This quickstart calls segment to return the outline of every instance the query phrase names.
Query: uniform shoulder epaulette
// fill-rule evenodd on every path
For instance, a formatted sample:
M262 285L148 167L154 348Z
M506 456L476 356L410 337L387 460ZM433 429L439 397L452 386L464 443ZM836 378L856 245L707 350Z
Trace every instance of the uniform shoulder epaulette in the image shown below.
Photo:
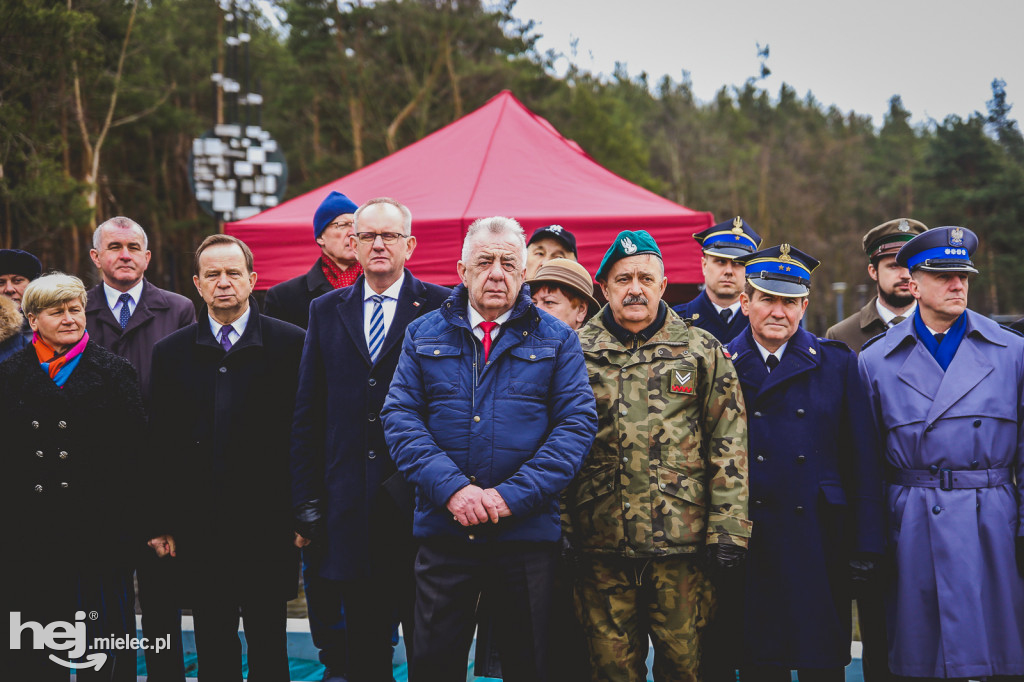
M883 332L873 337L863 344L861 348L861 353L870 346L881 338L885 336L885 332Z
M834 346L843 348L847 349L849 348L846 343L837 339L831 339L824 337L817 337L818 342L824 345Z
M1024 337L1024 332L1021 331L1007 325L1000 324L999 326L1008 331L1020 337Z

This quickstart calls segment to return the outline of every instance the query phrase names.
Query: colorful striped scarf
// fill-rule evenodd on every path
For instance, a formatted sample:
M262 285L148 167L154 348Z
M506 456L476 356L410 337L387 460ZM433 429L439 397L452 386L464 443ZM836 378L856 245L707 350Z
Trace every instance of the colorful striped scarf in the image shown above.
M58 354L36 331L33 335L32 343L41 366L48 374L58 387L62 387L70 376L81 359L82 354L89 340L89 333L85 331L82 338L64 354Z

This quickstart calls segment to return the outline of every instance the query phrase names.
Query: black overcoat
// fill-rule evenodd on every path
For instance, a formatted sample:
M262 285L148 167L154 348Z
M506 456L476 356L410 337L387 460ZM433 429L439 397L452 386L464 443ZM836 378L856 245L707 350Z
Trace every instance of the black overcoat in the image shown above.
M298 568L290 510L289 437L304 332L293 325L261 315L251 299L252 312L244 333L226 353L214 337L206 313L196 323L170 335L154 347L150 418L153 459L145 468L150 492L149 537L171 533L177 542L177 561L184 605L211 594L226 599L244 600L252 596L288 599L296 595Z
M390 496L402 512L403 528L392 529L388 542L411 542L413 490L397 473L387 447L379 415L393 377L408 323L441 306L452 290L418 280L406 271L393 320L376 362L371 362L364 334L363 276L352 285L318 298L311 307L311 318L302 361L292 443L293 503L298 504L319 498L326 520L326 537L320 551L311 552L320 575L337 581L369 577L371 510L386 480Z
M292 323L304 329L308 328L310 304L316 298L334 290L324 274L319 258L306 274L285 281L275 285L268 290L265 301L265 315Z

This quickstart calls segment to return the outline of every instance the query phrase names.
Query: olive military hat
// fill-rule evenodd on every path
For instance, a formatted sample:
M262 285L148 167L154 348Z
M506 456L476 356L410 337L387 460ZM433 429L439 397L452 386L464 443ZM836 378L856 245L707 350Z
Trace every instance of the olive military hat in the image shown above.
M883 256L895 255L905 243L928 230L927 226L917 220L906 218L900 218L887 221L873 228L863 236L863 248L869 259L873 263Z

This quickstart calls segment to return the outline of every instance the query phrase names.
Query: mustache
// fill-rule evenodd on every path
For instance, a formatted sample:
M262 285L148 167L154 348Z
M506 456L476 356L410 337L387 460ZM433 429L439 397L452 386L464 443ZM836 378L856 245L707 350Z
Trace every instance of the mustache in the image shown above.
M647 306L646 305L650 302L645 296L641 295L629 295L623 299L623 305L629 305L638 304Z

